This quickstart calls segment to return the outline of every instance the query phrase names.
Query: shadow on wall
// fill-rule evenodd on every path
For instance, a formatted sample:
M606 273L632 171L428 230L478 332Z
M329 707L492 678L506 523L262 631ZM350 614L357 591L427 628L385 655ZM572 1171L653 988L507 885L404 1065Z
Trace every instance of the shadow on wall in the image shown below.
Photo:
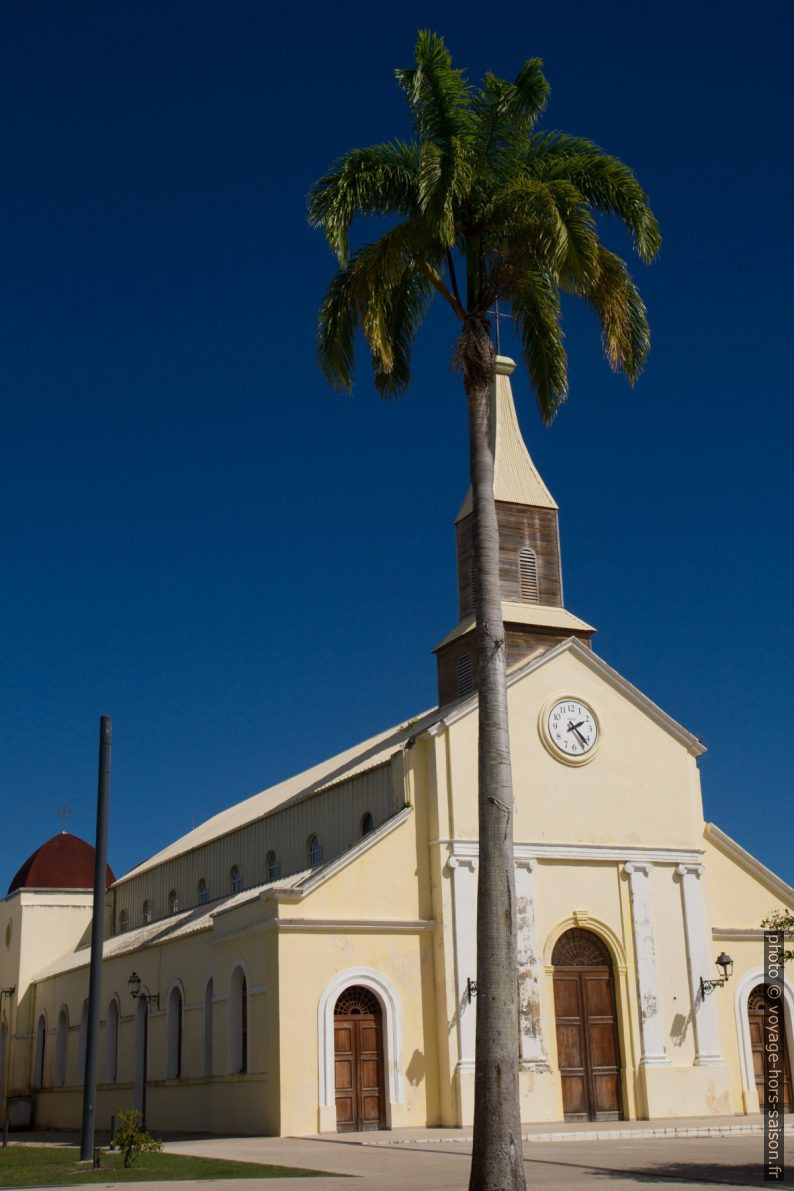
M414 1051L406 1070L406 1077L411 1085L416 1087L424 1080L426 1067L424 1053L418 1050Z

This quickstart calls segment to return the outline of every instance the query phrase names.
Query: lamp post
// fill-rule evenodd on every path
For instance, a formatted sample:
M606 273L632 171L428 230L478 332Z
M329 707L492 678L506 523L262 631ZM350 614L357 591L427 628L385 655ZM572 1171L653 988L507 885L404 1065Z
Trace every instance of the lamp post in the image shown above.
M159 994L151 994L146 991L141 991L142 979L134 970L128 978L128 989L131 996L136 1002L144 1002L142 1060L142 1114L142 1123L145 1128L146 1122L147 1085L148 1067L148 1020L150 1007L159 1008Z
M723 987L727 982L732 974L733 968L733 959L723 951L717 958L715 962L722 975L720 978L710 979L705 979L701 976L700 982L701 998L704 999L707 994L711 992L717 987Z

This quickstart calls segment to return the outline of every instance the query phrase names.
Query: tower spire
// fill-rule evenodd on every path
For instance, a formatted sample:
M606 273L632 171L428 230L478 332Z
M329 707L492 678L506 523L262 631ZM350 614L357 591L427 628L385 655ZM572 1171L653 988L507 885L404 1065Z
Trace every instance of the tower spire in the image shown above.
M494 492L499 530L499 568L508 668L572 635L589 644L594 628L564 609L558 521L558 507L531 458L519 428L510 379L516 363L509 357L498 355L491 390L491 444L494 455ZM473 592L476 579L473 568L472 495L470 488L456 518L459 622L436 648L440 705L468 694L477 686Z

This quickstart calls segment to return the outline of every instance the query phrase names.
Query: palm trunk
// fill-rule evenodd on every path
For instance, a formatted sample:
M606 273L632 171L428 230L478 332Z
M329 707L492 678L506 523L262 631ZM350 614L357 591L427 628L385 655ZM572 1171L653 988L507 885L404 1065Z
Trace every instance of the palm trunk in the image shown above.
M470 465L473 501L474 600L476 619L479 704L479 870L477 916L477 1009L474 1128L470 1191L524 1191L525 1185L520 1127L517 970L513 838L513 804L506 689L506 655L499 583L499 537L493 489L494 468L490 389L494 381L494 356L487 325L483 320L468 319L461 337L457 357L464 374L470 430Z

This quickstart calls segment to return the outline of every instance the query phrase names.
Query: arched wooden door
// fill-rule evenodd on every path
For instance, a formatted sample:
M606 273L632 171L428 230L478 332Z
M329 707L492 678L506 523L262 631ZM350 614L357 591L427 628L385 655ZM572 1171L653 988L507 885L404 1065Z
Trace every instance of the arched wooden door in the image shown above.
M337 1131L358 1131L386 1128L383 1065L382 1011L377 997L367 988L353 986L342 993L336 1002L334 1020L335 1088Z
M586 930L572 928L558 940L552 955L557 1046L565 1120L622 1120L621 1069L613 973L609 952L597 936Z
M764 1064L764 1016L766 1001L765 986L762 982L752 990L748 1002L749 1029L755 1079L760 1109L763 1113L765 1106ZM784 1112L792 1112L792 1084L791 1079L789 1037L784 1048L784 1073L783 1106ZM779 1011L781 1018L784 1011L781 1005Z

